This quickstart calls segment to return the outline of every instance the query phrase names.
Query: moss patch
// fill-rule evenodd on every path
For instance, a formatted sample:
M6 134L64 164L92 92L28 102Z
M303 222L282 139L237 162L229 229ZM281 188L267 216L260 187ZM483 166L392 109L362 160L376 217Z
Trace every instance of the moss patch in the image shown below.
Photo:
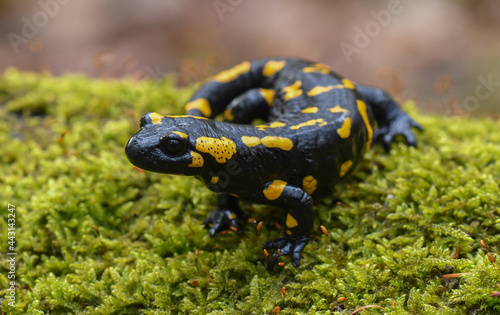
M361 306L378 305L385 309L369 308L362 314L500 314L500 297L490 297L492 291L499 291L500 263L491 263L480 239L495 258L500 252L500 163L500 122L487 119L470 120L458 117L422 116L408 103L405 107L426 129L419 136L419 149L396 144L388 155L377 145L369 152L356 173L337 185L331 197L315 202L317 215L314 236L302 255L302 266L295 270L288 261L280 273L271 276L266 272L262 248L263 241L280 236L275 224L284 220L284 211L251 204L244 204L245 211L264 224L259 234L255 225L247 225L244 238L228 232L212 240L202 226L203 220L215 206L215 197L195 179L143 172L131 166L123 151L127 141L138 129L139 118L144 112L179 113L193 90L175 88L175 78L169 77L160 82L106 81L71 75L58 78L45 74L31 74L9 69L0 79L0 198L3 202L0 211L1 258L0 265L0 296L8 294L7 229L8 202L16 206L16 307L12 308L3 300L3 311L13 314L269 314L278 306L281 314L348 314ZM340 272L326 236L319 229L320 224L327 228L340 265ZM461 277L447 278L442 275L459 273Z

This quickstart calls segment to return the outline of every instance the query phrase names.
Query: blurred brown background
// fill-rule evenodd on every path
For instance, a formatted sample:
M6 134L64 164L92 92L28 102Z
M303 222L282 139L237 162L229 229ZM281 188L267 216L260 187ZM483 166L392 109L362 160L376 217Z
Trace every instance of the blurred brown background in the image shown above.
M500 2L496 0L477 0L473 1L443 0L326 1L314 0L155 0L143 1L121 0L30 0L0 1L0 73L10 66L32 71L48 71L57 75L71 72L83 73L96 77L131 77L138 80L147 77L158 78L170 72L177 72L180 76L180 84L188 84L247 59L270 56L297 56L328 64L337 72L355 81L384 87L400 99L414 98L422 110L454 115L485 115L498 117L500 109Z

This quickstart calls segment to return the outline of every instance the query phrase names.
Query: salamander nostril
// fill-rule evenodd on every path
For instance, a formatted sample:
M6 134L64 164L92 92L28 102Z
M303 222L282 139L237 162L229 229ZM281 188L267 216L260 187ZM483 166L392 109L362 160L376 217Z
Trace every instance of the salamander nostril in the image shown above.
M139 159L143 156L144 156L145 151L143 146L142 148L137 139L134 135L134 137L130 138L125 148L125 152L130 161L134 160L135 161Z
M148 114L144 114L140 120L140 127L142 128L146 125L151 123L151 120Z

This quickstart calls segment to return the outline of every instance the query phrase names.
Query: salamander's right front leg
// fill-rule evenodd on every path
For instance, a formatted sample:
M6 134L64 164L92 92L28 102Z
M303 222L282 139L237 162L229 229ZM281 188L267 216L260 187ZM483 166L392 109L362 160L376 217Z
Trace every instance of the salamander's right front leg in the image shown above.
M220 232L228 230L234 228L238 233L243 233L243 226L248 216L240 209L238 202L238 198L230 195L224 194L220 194L218 197L218 209L212 212L209 216L204 222L205 227L209 230L209 235L213 237Z
M265 184L263 194L270 203L280 206L288 210L283 238L268 241L264 243L264 249L267 256L267 249L277 249L274 253L267 258L267 269L271 273L279 257L289 255L293 266L298 268L300 264L300 254L307 244L313 227L314 219L313 205L312 198L303 189L289 185L285 182L280 180L275 180Z

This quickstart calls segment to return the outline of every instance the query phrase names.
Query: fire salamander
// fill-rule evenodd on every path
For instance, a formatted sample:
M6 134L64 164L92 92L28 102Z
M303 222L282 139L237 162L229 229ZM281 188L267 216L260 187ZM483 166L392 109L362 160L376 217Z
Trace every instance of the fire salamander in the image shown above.
M265 242L264 249L267 259L267 267L271 272L280 255L290 255L293 266L299 266L301 252L306 245L313 227L314 217L312 197L321 196L331 191L332 185L354 170L365 152L379 139L388 150L394 137L402 135L410 146L416 146L416 139L411 128L423 129L403 111L383 89L359 85L334 73L327 65L290 58L272 58L245 62L209 78L194 95L186 107L187 115L165 116L155 113L147 113L140 120L140 131L131 138L126 147L126 154L131 163L142 169L164 173L195 176L218 195L218 208L206 219L205 224L211 236L228 229L243 232L243 223L248 219L238 205L240 199L262 204L276 205L287 210L283 237ZM257 117L269 122L258 125L249 124ZM224 113L224 121L213 120L216 115ZM272 255L267 252L272 249L276 250Z

